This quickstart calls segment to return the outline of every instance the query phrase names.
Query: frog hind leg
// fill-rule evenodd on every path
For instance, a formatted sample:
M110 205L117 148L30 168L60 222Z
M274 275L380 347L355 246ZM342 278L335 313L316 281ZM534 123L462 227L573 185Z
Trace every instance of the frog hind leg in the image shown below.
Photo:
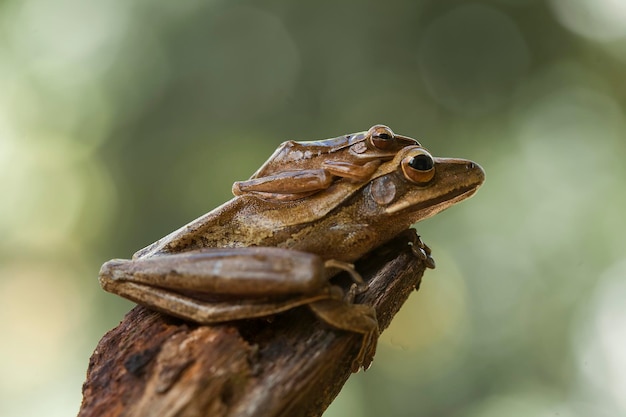
M276 299L289 295L314 294L319 290L328 285L325 262L319 257L311 253L275 247L244 247L240 248L205 248L181 253L166 253L131 260L113 259L102 265L98 278L115 292L115 282L129 281L172 290L179 292L192 291L207 294L261 299L270 297Z
M357 372L361 367L365 370L369 367L375 354L377 341L379 334L379 329L375 309L369 305L348 303L344 300L329 299L312 302L308 306L316 316L331 326L341 330L349 331L362 334L363 338L357 357L352 361L352 372Z
M322 167L333 175L342 178L346 178L354 182L363 182L368 181L381 164L382 160L373 160L361 165L350 163L351 162L328 160L323 162Z
M238 181L233 184L232 191L234 195L242 195L248 193L256 193L286 195L295 195L296 197L326 189L332 184L334 178L328 170L322 169L306 169L300 170L286 171L258 178L254 178L244 181Z
M331 298L342 299L343 291L328 284L322 259L311 253L273 247L249 247L245 248L206 248L193 251L155 256L130 260L116 259L106 262L100 270L99 281L104 290L166 313L201 323L215 323L241 319L260 317L278 313L315 301Z
M206 300L182 293L167 289L130 281L118 281L105 278L100 280L103 288L107 291L114 293L132 301L163 313L202 324L213 324L231 321L264 317L283 312L299 306L327 299L338 298L334 287L325 288L314 294L291 297L281 300L249 300L236 302L230 301L216 301Z

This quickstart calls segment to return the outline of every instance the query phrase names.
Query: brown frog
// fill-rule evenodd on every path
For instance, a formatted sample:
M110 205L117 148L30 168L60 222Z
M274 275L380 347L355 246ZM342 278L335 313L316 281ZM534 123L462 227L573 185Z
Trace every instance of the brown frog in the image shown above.
M408 229L413 223L429 217L473 195L485 179L483 169L473 162L459 159L434 158L419 145L409 145L394 150L391 159L378 163L376 169L358 182L351 178L335 179L326 187L296 199L265 198L265 193L245 192L136 253L132 260L111 260L102 266L99 278L104 289L139 303L175 316L201 323L208 324L266 316L306 304L321 320L336 328L363 334L361 349L353 364L353 371L368 367L374 356L379 330L374 309L367 305L353 303L354 295L366 287L352 265L354 261ZM330 278L341 270L349 271L356 283L347 292L330 282ZM257 174L275 173L277 168L267 163L267 170L261 169ZM315 169L316 163L303 169Z

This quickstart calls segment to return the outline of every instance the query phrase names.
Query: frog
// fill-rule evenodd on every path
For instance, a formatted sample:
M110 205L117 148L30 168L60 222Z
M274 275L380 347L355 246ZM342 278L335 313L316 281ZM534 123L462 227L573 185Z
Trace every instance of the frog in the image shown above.
M345 179L357 182L364 182L373 174L382 162L392 159L399 150L407 146L420 146L419 142L412 138L396 134L386 125L376 124L366 131L348 134L328 139L312 141L287 141L282 143L265 163L247 180L234 182L232 189L234 195L241 195L247 193L254 193L268 199L298 199L326 189L338 179Z
M397 150L391 159L383 162L364 181L338 180L327 188L298 199L269 199L255 193L243 193L134 254L131 259L113 259L103 264L98 278L103 289L155 310L203 325L207 325L272 316L305 305L323 322L335 329L362 334L361 345L351 365L353 373L369 367L373 359L379 334L378 321L373 307L355 302L356 293L367 291L367 285L353 265L356 260L408 230L415 223L430 217L475 194L485 179L484 170L476 163L462 159L434 157L420 145L410 145ZM333 282L333 277L342 271L347 272L354 282L347 290Z

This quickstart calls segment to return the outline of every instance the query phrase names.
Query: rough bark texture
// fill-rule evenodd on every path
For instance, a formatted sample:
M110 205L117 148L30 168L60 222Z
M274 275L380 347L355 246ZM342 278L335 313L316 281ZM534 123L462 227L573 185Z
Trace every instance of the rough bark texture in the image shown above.
M350 366L359 349L362 336L332 329L322 323L305 306L264 320L249 320L213 326L201 326L183 321L137 306L127 314L119 326L108 332L100 341L90 360L86 381L83 387L83 400L79 416L212 416L320 416L337 395L351 373ZM355 301L375 306L381 330L385 328L410 294L419 284L425 265L412 254L405 239L399 239L374 252L358 263L357 268L370 283L370 289Z

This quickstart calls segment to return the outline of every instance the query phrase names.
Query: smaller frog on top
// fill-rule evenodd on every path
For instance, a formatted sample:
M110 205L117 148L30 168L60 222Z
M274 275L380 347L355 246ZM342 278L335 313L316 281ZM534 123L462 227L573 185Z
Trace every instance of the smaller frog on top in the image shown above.
M281 144L268 160L246 181L235 182L232 189L235 196L251 193L268 200L296 200L326 189L336 180L342 178L361 183L368 181L381 163L393 159L398 151L408 146L421 146L415 139L395 134L390 128L384 125L374 125L368 131L350 134L323 140L298 142L294 141L287 141Z

